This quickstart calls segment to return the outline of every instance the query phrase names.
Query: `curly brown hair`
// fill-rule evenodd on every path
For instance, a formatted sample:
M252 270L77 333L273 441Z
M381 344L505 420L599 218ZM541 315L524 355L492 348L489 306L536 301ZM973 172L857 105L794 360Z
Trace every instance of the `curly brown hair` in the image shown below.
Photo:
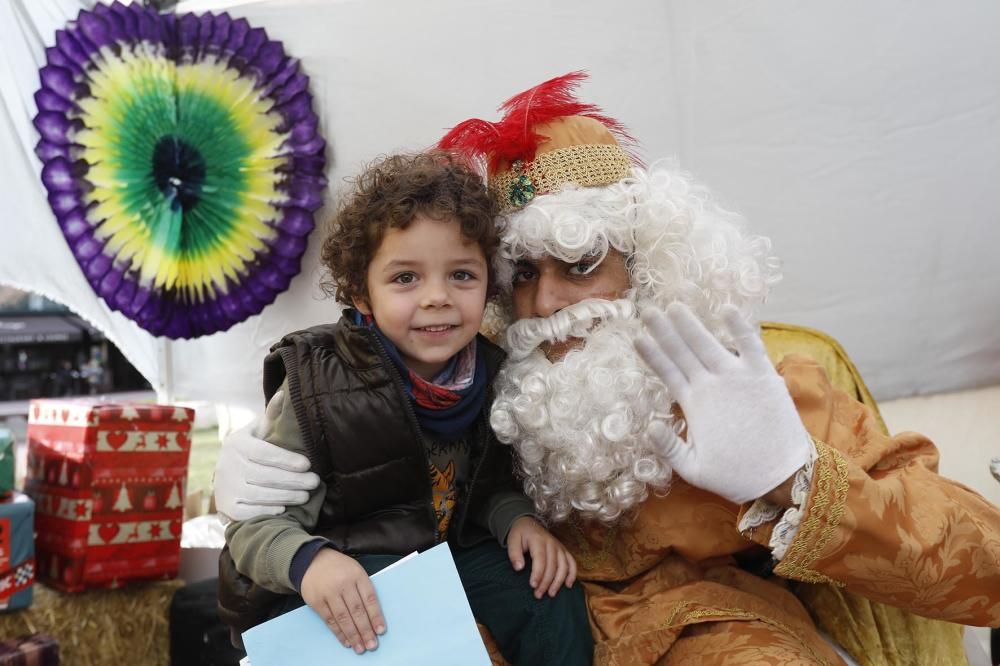
M353 189L345 195L337 212L330 222L321 250L321 260L330 276L320 283L323 290L344 305L352 306L355 300L364 301L368 297L367 273L369 265L389 228L406 228L419 213L438 220L453 218L459 222L463 236L479 245L486 258L490 296L496 294L492 258L499 244L498 201L477 173L455 156L441 150L415 154L394 154L377 159L352 181Z

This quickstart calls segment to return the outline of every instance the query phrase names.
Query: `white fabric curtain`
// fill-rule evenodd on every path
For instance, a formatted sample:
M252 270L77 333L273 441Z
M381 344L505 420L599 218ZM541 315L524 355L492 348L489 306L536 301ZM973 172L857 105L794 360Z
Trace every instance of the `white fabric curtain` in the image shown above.
M993 264L1000 241L1000 52L994 46L1000 30L1000 5L989 1L929 2L751 3L728 0L560 0L530 4L483 0L193 0L179 4L179 11L226 10L264 28L303 62L330 147L331 204L346 178L379 153L428 146L450 125L472 116L495 118L495 106L508 95L569 70L588 69L592 76L581 94L627 124L641 141L646 161L674 155L773 242L786 276L764 314L768 318L820 327L842 341L879 399L1000 382L1000 273ZM162 379L154 340L97 301L65 246L38 180L32 100L44 46L79 5L68 0L0 0L1 194L0 281L42 292L72 306L110 336L151 382ZM284 332L337 317L334 304L319 298L318 233L291 288L264 312L222 335L171 345L177 396L260 406L260 362L268 346Z
M260 388L260 366L267 347L284 332L336 316L327 307L305 308L286 299L269 307L263 316L254 317L224 333L192 341L159 341L118 313L111 311L94 293L74 259L49 208L39 176L42 165L33 153L38 137L31 121L37 110L32 96L38 86L38 69L45 64L45 46L54 43L55 31L77 16L79 9L93 7L93 0L0 0L0 151L0 193L3 203L0 231L0 283L36 292L65 304L103 331L159 392L164 392L169 384L176 399L219 401L257 409L262 403ZM296 280L299 296L308 292L312 277L304 281ZM314 257L306 265L315 267Z
M106 307L94 294L75 261L47 204L46 193L39 179L41 165L33 151L38 138L32 123L36 108L33 96L38 87L38 71L45 63L45 46L53 44L55 31L76 17L81 8L94 6L93 0L4 0L0 5L0 152L0 194L3 198L0 215L0 282L25 290L37 292L69 306L104 332L143 375L155 383L160 378L154 341L138 327Z

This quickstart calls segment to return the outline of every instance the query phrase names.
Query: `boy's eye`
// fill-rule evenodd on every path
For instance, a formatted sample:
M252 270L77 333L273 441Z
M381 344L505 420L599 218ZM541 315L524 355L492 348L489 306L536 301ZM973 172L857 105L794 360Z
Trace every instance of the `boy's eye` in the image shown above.
M453 279L461 281L465 281L474 280L476 276L468 271L461 270L455 271L452 275Z
M404 272L394 277L392 281L402 284L410 284L416 280L416 275L411 272Z

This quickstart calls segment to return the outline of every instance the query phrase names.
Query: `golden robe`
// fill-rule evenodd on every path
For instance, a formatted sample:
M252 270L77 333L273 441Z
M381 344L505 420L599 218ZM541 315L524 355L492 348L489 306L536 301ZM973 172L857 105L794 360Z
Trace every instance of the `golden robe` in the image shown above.
M818 446L812 484L800 527L782 562L768 576L770 524L740 536L736 526L746 510L676 479L666 497L649 497L631 519L613 526L566 524L553 530L575 555L588 596L598 664L837 664L841 661L817 632L817 625L862 665L966 664L961 624L1000 625L1000 511L974 492L936 474L938 454L931 441L910 432L889 438L875 403L853 363L834 338L805 327L765 321L761 332L769 355L785 379L803 421ZM506 663L486 631L481 627L492 660L499 665Z
M833 387L824 369L811 358L790 356L777 366L818 449L810 491L799 529L785 556L768 578L749 572L771 557L766 547L773 523L743 535L736 529L744 508L676 479L666 496L648 498L630 519L613 526L568 523L553 530L576 557L586 590L596 642L595 664L837 664L842 662L820 635L808 610L793 590L809 603L820 624L861 663L963 663L960 627L928 620L858 599L855 594L931 618L977 625L1000 625L1000 511L970 489L937 475L938 452L930 441L914 432L888 437L877 414L846 393ZM879 617L891 625L879 637ZM871 626L857 617L868 613ZM905 654L921 656L908 662Z

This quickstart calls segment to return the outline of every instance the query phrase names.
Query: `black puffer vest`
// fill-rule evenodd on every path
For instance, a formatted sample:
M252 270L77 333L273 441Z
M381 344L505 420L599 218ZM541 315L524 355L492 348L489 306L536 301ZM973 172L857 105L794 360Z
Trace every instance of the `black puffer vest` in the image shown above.
M264 364L264 392L269 401L287 375L289 396L313 467L326 484L327 494L314 534L325 536L340 551L347 554L405 554L435 546L436 525L426 448L412 407L398 371L373 331L353 324L345 317L336 324L319 326L290 334L273 346ZM520 489L512 474L512 448L498 444L487 420L493 392L489 388L484 410L466 435L473 446L470 467L473 471L468 484L459 490L459 499L448 540L466 547L493 537L467 517L478 514L496 491ZM219 609L222 619L239 633L269 618L286 596L266 590L239 573L227 548L220 557ZM505 354L483 337L478 351L486 354L487 379L491 385Z

